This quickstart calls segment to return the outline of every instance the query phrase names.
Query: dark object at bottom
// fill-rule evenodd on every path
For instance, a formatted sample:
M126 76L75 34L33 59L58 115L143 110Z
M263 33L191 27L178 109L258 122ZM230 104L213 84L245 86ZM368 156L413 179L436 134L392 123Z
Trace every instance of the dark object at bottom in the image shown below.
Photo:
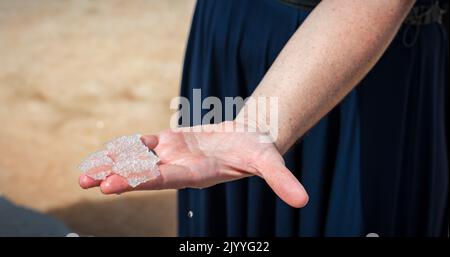
M32 210L14 205L3 197L0 197L0 237L41 237L59 237L66 236L70 231L68 227L62 222L55 218L48 215L42 214Z

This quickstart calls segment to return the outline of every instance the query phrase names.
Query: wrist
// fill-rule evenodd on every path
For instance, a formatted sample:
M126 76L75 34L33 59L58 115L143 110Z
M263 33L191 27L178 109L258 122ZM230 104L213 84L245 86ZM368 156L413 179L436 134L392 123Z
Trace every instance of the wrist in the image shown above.
M233 122L234 126L238 128L238 131L251 133L255 133L259 134L260 139L258 140L262 143L269 143L274 144L278 151L281 149L277 146L278 134L278 122L272 123L266 123L267 118L261 119L252 115L250 115L244 110L245 106L242 111L238 114L236 118Z

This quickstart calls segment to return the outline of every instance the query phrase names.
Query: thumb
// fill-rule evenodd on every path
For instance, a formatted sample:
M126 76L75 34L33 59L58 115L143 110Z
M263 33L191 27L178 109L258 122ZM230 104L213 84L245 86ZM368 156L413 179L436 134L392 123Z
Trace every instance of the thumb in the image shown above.
M308 196L306 191L299 181L295 177L290 170L289 170L283 165L271 165L262 168L261 173L266 182L279 197L285 202L291 206L297 208L303 207L307 204L308 200Z

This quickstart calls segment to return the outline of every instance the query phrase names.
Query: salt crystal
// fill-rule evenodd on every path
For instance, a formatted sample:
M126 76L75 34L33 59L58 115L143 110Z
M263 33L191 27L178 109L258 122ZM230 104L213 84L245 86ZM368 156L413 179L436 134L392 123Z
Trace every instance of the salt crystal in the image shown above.
M84 161L79 165L79 169L80 169L85 172L86 171L93 168L98 166L112 164L112 160L108 156L108 152L103 150L104 151L99 151L92 154L87 157L85 161Z
M138 185L147 181L153 178L156 175L148 172L140 172L138 173L134 173L127 176L127 180L128 184L134 188L138 186ZM158 173L159 175L159 172Z
M142 183L143 183L160 175L158 167L159 158L142 143L140 134L136 134L129 136L122 136L111 141L106 144L106 150L95 153L90 156L80 165L80 169L88 176L97 180L103 180L112 173L117 174L125 178L130 186L135 187Z
M108 156L108 152L103 150L103 151L96 152L87 157L85 161L84 161L79 165L79 169L86 173L86 175L96 180L103 180L111 173L111 169L113 165L113 160Z
M127 136L123 136L115 139L111 141L106 144L106 149L112 154L117 155L124 152L130 151L130 149L136 149L134 150L143 149L148 149L142 142L140 138L141 138L141 134L134 134L136 135Z

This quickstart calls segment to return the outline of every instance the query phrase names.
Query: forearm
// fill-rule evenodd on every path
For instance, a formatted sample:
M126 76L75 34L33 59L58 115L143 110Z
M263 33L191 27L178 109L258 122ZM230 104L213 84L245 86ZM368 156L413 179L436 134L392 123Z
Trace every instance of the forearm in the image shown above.
M284 153L293 145L295 141L336 105L367 73L380 57L392 40L413 4L414 0L369 0L365 1L357 0L325 0L320 3L308 17L291 38L252 95L254 97L278 97L278 131L275 143L280 152ZM247 103L237 117L257 123L257 118L246 112L249 107Z

